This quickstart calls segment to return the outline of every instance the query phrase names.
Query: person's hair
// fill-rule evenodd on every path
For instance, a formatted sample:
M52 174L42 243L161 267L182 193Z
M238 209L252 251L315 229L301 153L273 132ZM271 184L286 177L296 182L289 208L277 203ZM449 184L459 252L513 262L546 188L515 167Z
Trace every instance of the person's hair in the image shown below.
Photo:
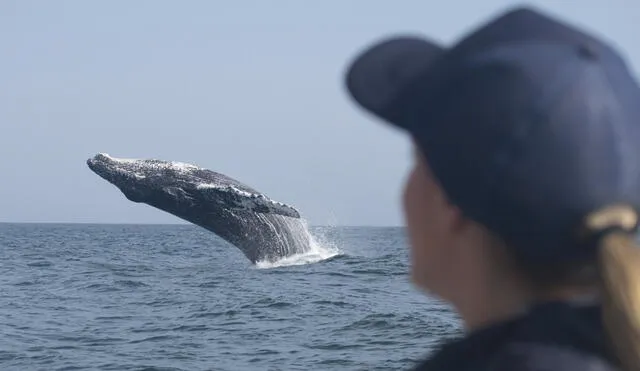
M598 253L597 259L584 262L541 267L522 264L522 260L515 257L516 262L535 287L542 291L558 285L581 286L598 286L601 290L603 322L612 353L625 371L640 371L640 249L635 240L639 216L633 208L623 205L614 205L587 215L576 238L596 244Z
M638 223L638 215L632 208L623 206L614 206L592 214L586 219L585 227L594 233L601 234L598 240L599 253L598 262L602 291L602 300L603 320L613 352L618 359L625 371L640 370L640 250L635 240L635 230Z

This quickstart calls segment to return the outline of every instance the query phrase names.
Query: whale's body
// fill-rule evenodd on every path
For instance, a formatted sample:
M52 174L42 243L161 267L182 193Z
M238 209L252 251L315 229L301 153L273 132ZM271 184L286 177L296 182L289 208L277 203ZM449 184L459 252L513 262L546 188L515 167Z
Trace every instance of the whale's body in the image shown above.
M289 256L308 251L310 247L310 237L298 211L294 207L272 200L263 194L228 176L189 164L151 159L121 159L112 157L106 154L98 154L87 161L89 168L98 175L120 189L127 199L134 202L147 204L176 216L208 230L237 247L253 263L261 261L273 261Z

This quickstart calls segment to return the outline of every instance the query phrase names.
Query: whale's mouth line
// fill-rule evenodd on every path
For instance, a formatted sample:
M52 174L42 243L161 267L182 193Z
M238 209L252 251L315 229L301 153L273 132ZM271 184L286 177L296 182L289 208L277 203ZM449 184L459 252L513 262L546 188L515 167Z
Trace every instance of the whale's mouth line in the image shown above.
M114 174L129 178L138 179L136 180L141 180L146 178L146 176L132 171L120 169L121 168L114 168L109 170Z
M129 179L141 180L146 178L146 176L135 172L131 170L123 169L117 166L117 164L111 164L90 159L87 163L90 169L100 176L104 178L109 181L115 181L115 179L119 177L123 177Z

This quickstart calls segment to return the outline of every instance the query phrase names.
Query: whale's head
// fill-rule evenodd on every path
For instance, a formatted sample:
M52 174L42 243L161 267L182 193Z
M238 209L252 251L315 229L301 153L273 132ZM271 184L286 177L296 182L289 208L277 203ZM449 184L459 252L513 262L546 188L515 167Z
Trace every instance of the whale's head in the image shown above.
M190 210L198 209L200 214L222 212L241 212L268 213L297 218L301 217L294 207L270 199L259 192L225 175L185 163L152 159L132 159L116 158L104 153L100 153L87 160L88 167L95 173L120 189L127 199L134 202L145 203L190 220Z
M152 197L157 197L157 193L176 185L180 179L170 172L175 172L179 168L177 164L151 159L132 159L116 158L104 153L100 153L87 160L88 167L95 173L120 189L125 196L131 201L136 202L150 202Z

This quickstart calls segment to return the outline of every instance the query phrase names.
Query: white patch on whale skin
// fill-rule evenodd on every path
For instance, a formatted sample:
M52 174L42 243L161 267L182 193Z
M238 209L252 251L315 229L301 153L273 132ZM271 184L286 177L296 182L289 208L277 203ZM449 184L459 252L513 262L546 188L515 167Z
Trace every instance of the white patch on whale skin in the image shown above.
M133 163L141 161L138 159L116 158L110 155L106 153L97 153L99 154L95 157L99 156L103 156L112 161L118 163Z
M113 167L110 169L112 173L120 175L127 177L131 177L131 176L139 180L145 179L146 177L147 176L142 173L121 169L117 167Z
M195 165L176 161L166 161L151 159L142 159L120 158L113 157L106 153L97 154L105 157L112 162L116 164L127 164L135 167L136 165L142 167L146 169L154 169L161 170L170 168L177 171L182 172L190 172L196 170L205 170Z
M114 172L118 173L125 176L132 176L138 180L141 180L146 178L146 176L142 174L135 172L131 172L125 171L118 169L114 169Z

